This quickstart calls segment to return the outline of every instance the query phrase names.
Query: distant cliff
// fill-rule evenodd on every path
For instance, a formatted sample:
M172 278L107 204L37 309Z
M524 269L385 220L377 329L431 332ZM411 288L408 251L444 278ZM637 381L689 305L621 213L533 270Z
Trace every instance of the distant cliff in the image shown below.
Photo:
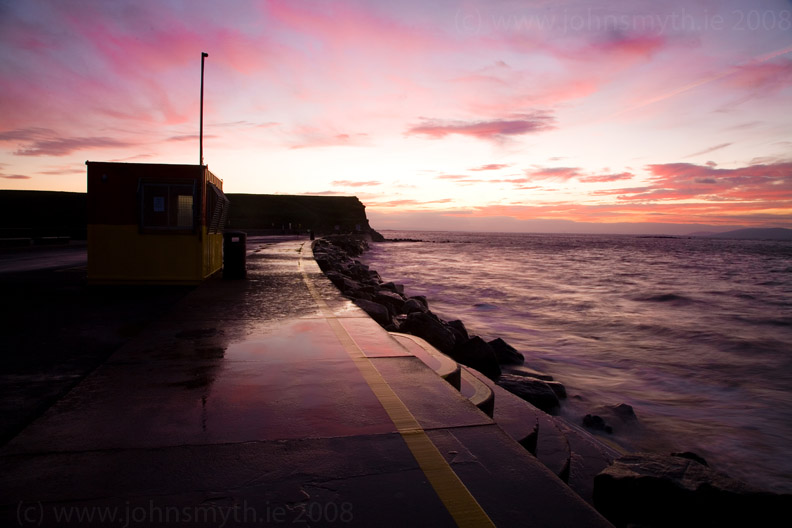
M338 233L369 233L376 238L378 234L370 228L365 212L365 206L355 196L325 196L228 194L230 204L227 228L248 231L252 234L260 233L305 232L310 229L319 234ZM67 236L73 239L85 239L87 193L46 191L0 190L0 238L23 237L35 238L40 237Z
M354 196L263 195L259 194L226 194L230 201L228 228L252 231L267 230L305 231L310 229L319 234L339 232L345 233L354 232L367 233L371 231L365 212L365 206Z

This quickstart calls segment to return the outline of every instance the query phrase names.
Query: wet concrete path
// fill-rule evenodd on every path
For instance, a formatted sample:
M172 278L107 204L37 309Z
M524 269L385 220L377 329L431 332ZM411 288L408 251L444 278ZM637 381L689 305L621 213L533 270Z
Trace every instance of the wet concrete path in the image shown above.
M605 521L487 417L381 329L372 319L339 294L316 266L307 240L249 240L248 281L210 280L186 296L171 311L122 348L0 451L0 485L3 525L84 526L143 526L173 524L192 526L255 526L300 524L306 526L450 526L457 525L608 526Z

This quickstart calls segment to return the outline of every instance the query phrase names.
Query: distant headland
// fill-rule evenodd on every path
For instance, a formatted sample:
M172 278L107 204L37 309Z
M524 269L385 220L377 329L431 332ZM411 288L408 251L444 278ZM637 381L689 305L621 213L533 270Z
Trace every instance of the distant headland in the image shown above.
M780 228L746 228L720 233L703 232L691 233L690 236L723 239L742 239L765 240L792 240L792 229Z

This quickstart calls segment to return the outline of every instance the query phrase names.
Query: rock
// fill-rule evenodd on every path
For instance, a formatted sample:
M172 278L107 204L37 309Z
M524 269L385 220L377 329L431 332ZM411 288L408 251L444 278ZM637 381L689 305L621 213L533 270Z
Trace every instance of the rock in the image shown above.
M618 426L631 427L640 426L638 419L632 407L627 404L621 403L617 405L598 406L588 416L592 416L594 421L589 420L587 424L584 417L584 425L592 429L605 431L609 433L613 432L613 425ZM604 425L604 429L600 423L600 419Z
M470 339L468 332L461 320L454 320L446 322L454 333L456 337L456 346L460 346L466 342Z
M361 290L357 290L357 291L350 293L352 294L346 294L350 297L354 299L361 299L369 301L373 301L373 295L371 295L371 294Z
M453 359L462 364L477 370L491 379L497 380L501 373L500 367L494 352L490 346L480 337L476 336L471 338L459 345L455 346L451 354L450 354Z
M624 403L619 404L611 407L612 413L624 422L630 422L637 421L637 417L632 406Z
M461 320L452 320L447 323L451 328L459 333L466 340L470 339L468 332L464 324Z
M562 383L555 381L544 381L553 391L559 399L564 399L567 397L567 393L565 387Z
M383 327L391 324L391 320L388 308L378 303L363 299L353 299L353 302L362 309L373 319Z
M497 338L489 342L489 344L494 350L500 364L505 364L523 365L524 360L524 356L501 338Z
M523 365L518 366L511 366L507 367L507 371L511 374L535 378L540 379L546 381L553 381L553 376L537 371Z
M339 273L334 271L325 271L325 275L340 291L344 286L344 281L345 277Z
M709 466L705 459L697 454L692 452L687 451L685 452L674 452L670 454L673 456L690 459L695 461L705 466Z
M374 294L374 301L388 307L388 308L393 316L403 313L403 307L406 301L399 294L386 290L380 290Z
M356 292L361 290L364 287L358 282L349 278L343 277L341 283L343 284L338 288L346 295L352 295Z
M428 302L425 296L421 295L417 295L415 296L411 296L410 299L414 299L419 302L428 310Z
M675 526L779 526L779 520L787 517L792 505L792 496L764 492L688 458L656 454L636 454L623 457L597 475L594 480L593 501L596 508L616 526L644 526L648 527Z
M396 284L392 282L386 282L381 284L381 288L386 289L398 294L403 295L404 291L404 286L400 284Z
M404 304L402 309L407 314L415 312L426 312L427 310L426 306L421 303L416 299L412 298L408 298Z
M503 373L497 382L500 386L527 401L536 407L548 413L554 413L560 405L559 399L545 381L539 379L516 375L507 373Z
M414 312L407 315L407 318L401 326L401 331L407 333L421 337L442 352L449 355L453 349L455 344L455 336L449 327L445 325L430 312Z
M403 332L401 329L408 316L404 314L400 314L392 318L393 324L397 329L396 331Z
M586 427L590 429L599 430L609 433L609 434L613 432L612 426L606 424L605 420L601 417L597 415L587 414L582 418L582 424Z
M359 255L368 249L368 243L363 237L352 235L330 235L325 237L325 239L330 245L330 247L334 246L340 249L347 254L354 257Z

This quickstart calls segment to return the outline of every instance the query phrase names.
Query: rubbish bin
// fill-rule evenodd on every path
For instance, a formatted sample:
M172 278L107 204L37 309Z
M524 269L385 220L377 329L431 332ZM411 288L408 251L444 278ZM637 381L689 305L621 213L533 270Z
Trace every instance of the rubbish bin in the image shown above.
M246 243L247 233L238 231L225 231L223 242L223 279L246 279Z

